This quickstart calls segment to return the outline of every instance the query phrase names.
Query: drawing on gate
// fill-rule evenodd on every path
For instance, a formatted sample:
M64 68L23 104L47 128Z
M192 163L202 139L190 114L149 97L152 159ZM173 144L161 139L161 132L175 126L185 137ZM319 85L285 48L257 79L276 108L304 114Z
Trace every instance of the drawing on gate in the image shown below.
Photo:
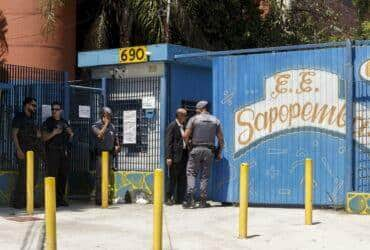
M276 169L275 166L272 165L269 169L266 170L266 175L272 180L273 180L280 175L280 170Z
M234 95L235 94L231 91L226 90L225 92L224 90L224 96L222 100L221 99L221 104L228 104L226 105L231 106Z
M320 131L337 135L345 135L346 129L346 118L345 114L346 104L344 97L344 84L337 75L326 71L311 69L302 69L298 70L291 70L278 73L266 79L265 84L265 94L264 99L250 105L241 108L234 113L234 158L238 157L247 151L246 150L265 138L274 134L285 133L301 128L311 129L313 128ZM361 116L357 115L354 120L355 134L355 140L359 141L359 138L370 136L366 132L369 125L364 115L370 114L367 108Z
M288 153L288 150L287 149L273 148L268 148L267 154L270 155L283 155Z

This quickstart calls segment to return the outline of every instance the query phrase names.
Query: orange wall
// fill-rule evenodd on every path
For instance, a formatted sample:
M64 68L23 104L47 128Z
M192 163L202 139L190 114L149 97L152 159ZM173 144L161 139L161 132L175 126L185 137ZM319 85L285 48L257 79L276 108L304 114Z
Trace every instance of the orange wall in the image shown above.
M41 34L41 28L45 21L41 17L38 5L40 0L0 0L0 8L3 10L8 23L7 41L9 46L9 52L6 56L6 63L58 70L69 71L69 78L73 80L76 63L76 6L75 1L67 1L69 5L62 9L58 13L58 21L56 30L52 36L46 37Z

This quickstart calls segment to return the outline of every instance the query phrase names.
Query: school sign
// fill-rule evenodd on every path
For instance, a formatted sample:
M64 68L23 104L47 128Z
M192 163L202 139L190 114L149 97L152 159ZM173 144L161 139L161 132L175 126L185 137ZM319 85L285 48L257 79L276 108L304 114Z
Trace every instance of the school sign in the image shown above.
M223 125L225 137L224 159L213 168L210 192L213 199L223 201L239 201L239 165L246 161L250 166L250 202L258 204L287 204L296 205L303 204L304 194L303 184L304 158L311 158L314 163L314 203L318 205L338 206L344 205L346 193L351 191L370 192L370 44L350 44L348 42L329 45L301 46L288 48L258 49L235 55L224 55L213 58L213 111L220 119Z

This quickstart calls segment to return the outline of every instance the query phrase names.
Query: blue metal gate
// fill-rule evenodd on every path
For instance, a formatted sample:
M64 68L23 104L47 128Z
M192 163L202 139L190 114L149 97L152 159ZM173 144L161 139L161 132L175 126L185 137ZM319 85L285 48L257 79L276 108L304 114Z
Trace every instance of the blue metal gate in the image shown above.
M71 162L72 172L87 172L94 169L91 160L90 144L91 138L91 125L99 119L99 110L104 104L104 91L100 79L99 81L92 81L76 84L69 85L68 95L66 99L69 104L68 109L70 124L74 131L75 135L73 146L71 154L72 160Z
M107 105L112 108L114 117L113 122L117 129L122 145L122 153L118 154L116 165L119 170L130 171L146 171L151 172L160 166L160 87L161 77L152 76L150 77L137 77L117 79L107 81Z
M303 167L306 156L314 160L314 204L319 205L340 206L344 204L345 194L350 191L370 192L370 41L351 43L351 41L326 44L298 46L191 54L174 56L179 60L190 57L213 57L213 96L215 114L220 117L225 130L226 146L223 159L213 169L210 191L213 200L238 202L239 166L241 162L249 162L251 167L250 175L250 202L261 204L298 205L303 204Z
M89 197L94 187L95 166L94 163L94 153L91 146L91 127L99 118L100 108L104 106L105 100L105 85L104 81L98 80L90 80L92 81L71 83L67 87L65 101L68 105L66 107L70 124L75 134L71 150L71 171L69 181L69 195L76 198Z
M64 98L65 80L66 76L64 72L14 65L9 65L5 64L0 66L0 90L1 94L0 99L0 117L1 121L0 128L0 153L1 159L0 170L13 170L18 167L15 163L13 142L11 136L11 121L15 114L22 111L22 104L25 97L32 97L36 98L38 106L35 118L38 125L40 127L44 118L46 111L50 111L50 104L54 101L58 101L64 104Z
M354 64L354 82L355 86L354 91L354 110L355 108L354 117L358 121L354 129L354 134L355 138L358 138L358 142L355 147L353 163L355 168L354 175L354 186L356 191L361 192L370 192L370 154L368 149L370 148L370 115L369 111L370 107L370 41L363 41L361 42L356 42L354 50L355 59Z
M0 83L0 155L1 169L11 169L13 161L13 150L11 136L11 122L13 115L13 108L11 104L13 97L13 88L8 84Z

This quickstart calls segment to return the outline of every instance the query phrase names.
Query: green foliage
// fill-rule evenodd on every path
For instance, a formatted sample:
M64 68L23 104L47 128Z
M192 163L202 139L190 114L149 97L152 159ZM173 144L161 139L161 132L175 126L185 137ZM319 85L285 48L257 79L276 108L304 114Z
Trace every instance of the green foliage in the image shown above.
M370 21L364 21L361 25L361 38L366 39L370 39Z
M89 24L90 28L81 34L85 38L84 49L119 47L143 44L162 43L168 40L172 43L212 50L221 50L254 47L276 46L292 44L309 43L316 43L349 39L370 39L369 19L370 15L370 0L352 0L353 3L341 0L292 0L289 8L281 5L282 1L274 0L268 0L269 8L267 15L262 15L256 0L171 0L170 13L170 24L166 23L167 7L168 0L88 0L94 12L89 14L94 18ZM66 0L40 0L41 12L46 21L43 29L47 35L52 32L57 22L56 12L59 7L65 5Z
M42 29L43 34L47 36L52 34L55 30L57 23L57 11L61 9L60 8L65 6L66 2L66 0L39 0L39 4L41 13L41 15L45 21L43 26Z
M0 11L0 63L1 65L4 61L3 56L8 50L8 46L5 35L6 35L7 31L7 22L5 17L1 9Z
M361 22L365 19L368 14L369 16L370 8L370 1L368 0L352 0L353 3L356 8L358 15L359 18Z
M356 32L356 27L358 24L355 11L352 7L344 4L342 0L316 0L314 1L306 0L293 1L290 9L288 15L287 29L291 32L291 36L295 44L296 43L317 43L342 40L352 38Z
M147 35L147 39L155 43L161 43L164 39L164 24L166 4L166 0L130 0L129 3L130 8L132 11L131 13L135 16L136 22L140 27Z
M353 0L353 3L356 7L358 16L360 23L357 34L359 39L370 39L370 1L368 0Z

